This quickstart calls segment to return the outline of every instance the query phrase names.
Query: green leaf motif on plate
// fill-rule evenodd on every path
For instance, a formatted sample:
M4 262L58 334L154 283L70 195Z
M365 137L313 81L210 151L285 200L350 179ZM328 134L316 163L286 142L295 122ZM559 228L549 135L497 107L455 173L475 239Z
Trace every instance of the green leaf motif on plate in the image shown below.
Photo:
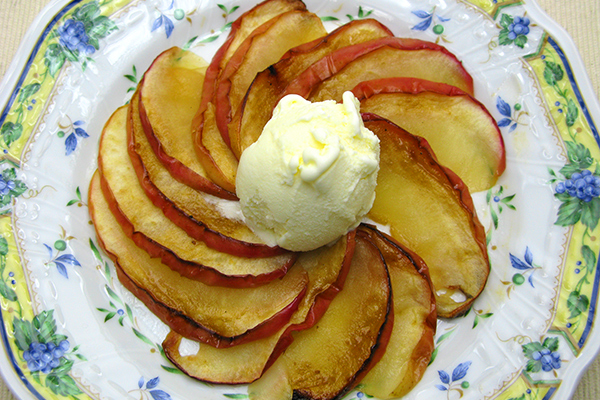
M553 86L563 79L564 74L562 68L559 64L549 61L545 61L545 68L543 74L545 81L551 86Z
M39 83L34 83L26 86L21 89L19 93L18 101L22 103L23 102L24 102L36 93L38 92L41 86Z
M231 28L233 22L229 21L228 20L231 15L232 14L239 9L239 6L234 6L229 9L223 4L216 4L223 12L222 16L225 20L225 24L219 29L213 32L208 36L204 37L200 40L197 40L199 36L195 36L188 40L183 47L184 51L194 47L199 46L213 42L219 38L225 31Z
M350 14L346 14L346 18L350 21L366 18L367 18L372 14L374 10L365 11L362 7L360 5L356 16L354 16ZM334 16L321 16L320 18L323 22L340 21L340 19Z
M491 242L493 234L499 227L500 217L501 213L506 209L516 211L516 207L512 203L516 195L517 194L506 195L504 194L505 188L501 185L498 189L490 188L486 194L486 202L489 208L492 221L492 226L486 230L486 243L488 246Z
M20 138L23 132L23 128L22 124L18 122L14 123L8 120L0 129L0 134L6 146L10 148L11 144Z
M579 316L581 313L586 311L589 307L589 303L590 303L589 299L586 295L582 295L577 291L572 291L569 296L567 302L568 307L571 313L569 319Z
M14 302L18 300L18 297L15 291L11 286L8 281L8 279L5 275L6 263L6 257L9 251L8 242L5 238L0 236L0 296L9 301ZM9 273L9 277L14 274ZM10 280L14 282L11 278Z
M104 315L104 323L108 323L112 320L116 319L120 327L130 327L134 335L144 343L150 347L153 353L158 352L162 357L164 361L170 362L166 356L160 343L155 343L143 333L133 313L132 307L122 299L117 292L109 263L104 260L99 248L91 238L89 244L94 257L99 264L97 268L101 273L106 282L104 289L108 297L108 301L109 307L97 307L96 310ZM183 374L180 370L169 365L160 364L165 371L176 374Z
M569 95L569 90L566 88L561 88L559 84L564 78L564 72L563 68L559 63L552 60L549 60L547 56L543 55L544 67L543 75L545 82L564 100L555 102L555 107L559 107L558 112L565 115L565 124L567 127L567 131L572 141L575 142L576 133L572 133L572 128L575 124L579 116L579 109L576 103ZM572 150L568 148L569 152L569 158L571 161L571 156ZM569 146L568 142L564 143ZM586 166L581 168L588 168Z

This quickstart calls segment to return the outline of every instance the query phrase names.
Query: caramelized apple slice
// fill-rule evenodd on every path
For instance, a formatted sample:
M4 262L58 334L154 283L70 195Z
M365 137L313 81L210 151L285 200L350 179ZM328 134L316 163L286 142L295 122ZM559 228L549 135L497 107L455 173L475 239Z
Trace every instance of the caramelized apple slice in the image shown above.
M327 33L319 17L311 12L294 10L283 14L258 27L239 47L229 61L221 74L215 95L217 125L226 144L230 145L227 123L231 121L232 111L237 109L257 73L277 62L289 49L322 37Z
M328 54L343 47L365 42L379 38L392 36L392 34L385 26L373 19L366 19L362 20L355 20L343 25L324 37L294 48L287 52L280 61L259 73L254 79L238 109L234 114L232 121L228 126L232 150L238 159L243 151L259 137L265 124L270 118L273 110L288 83L312 64Z
M306 10L306 5L300 0L265 0L243 14L232 23L228 37L224 43L215 54L207 69L203 87L201 104L200 105L197 116L201 116L207 105L213 98L218 79L223 69L237 49L256 28L279 15L292 10Z
M230 286L255 286L283 276L296 258L294 254L287 253L283 255L263 258L249 258L239 257L217 251L207 246L204 242L193 239L164 215L160 208L156 207L145 194L140 184L128 154L126 123L127 108L122 107L113 114L105 126L100 140L99 167L102 173L102 185L105 196L115 216L129 237L152 256L161 258L165 264L185 276L210 284Z
M373 227L363 225L359 229L359 234L368 236L382 253L390 274L393 296L394 324L391 336L384 355L378 363L370 370L361 383L361 391L381 399L402 397L410 391L421 379L429 363L434 347L434 339L437 322L434 290L429 277L428 267L420 257L404 247L392 238L378 231Z
M393 324L392 297L388 272L380 252L369 240L357 235L355 252L343 290L334 298L326 312L317 324L311 328L299 332L294 336L294 340L285 351L260 379L248 387L249 398L262 400L302 398L313 399L329 399L340 398L357 384L379 358L385 350Z
M505 153L502 135L494 119L483 105L467 93L450 85L413 78L389 78L362 82L352 90L361 102L361 111L379 115L402 127L415 135L425 138L432 147L439 162L459 175L472 192L486 190L493 186L505 168Z
M231 288L211 286L183 277L135 245L124 233L111 211L102 191L98 172L90 184L89 197L90 211L100 242L105 250L116 263L119 279L129 289L159 317L174 330L187 337L192 338L216 347L225 347L267 337L288 325L291 318L300 303L307 288L308 274L300 264L291 268L284 278L256 288Z
M236 109L247 89L257 73L278 60L290 48L327 34L320 20L315 14L306 11L293 10L282 14L268 21L253 31L238 48L221 73L215 93L214 99L207 103L204 113L195 119L194 133L197 153L200 160L212 176L213 180L229 190L234 190L237 167L237 159L231 151L227 125L231 118L231 109Z
M272 364L292 340L292 332L312 327L324 313L335 295L342 289L353 256L355 232L351 232L347 237L338 241L331 247L324 247L301 255L293 268L300 266L308 272L309 280L307 291L298 308L286 327L268 337L229 348L218 349L199 343L196 354L181 355L180 350L182 336L172 331L163 342L163 348L168 358L181 370L190 376L203 381L233 384L249 383L259 378L267 367Z
M435 288L438 316L445 318L455 317L466 311L485 286L489 272L489 264L484 230L477 217L468 189L456 174L438 164L426 140L412 135L387 120L372 114L363 114L364 125L380 138L380 163L374 204L368 215L373 221L390 226L391 235L423 258L429 268L431 279Z
M199 123L198 127L193 128L194 148L199 161L203 165L211 179L219 185L234 193L235 191L235 182L238 162L231 150L222 137L217 125L214 102L209 102L203 114L195 119L194 123Z
M266 246L240 219L235 219L222 215L221 208L235 208L237 203L230 200L221 200L207 195L175 180L154 153L144 133L138 111L138 94L136 90L129 105L127 126L129 155L139 181L146 194L155 206L159 207L167 217L193 238L204 241L208 246L219 251L242 257L267 257L284 253L283 248Z
M237 168L237 161L231 152L228 145L224 142L216 124L214 105L214 99L216 88L223 70L239 47L243 43L260 27L284 13L295 10L307 11L305 4L299 0L267 0L260 3L234 21L227 39L214 56L206 72L200 103L192 122L192 136L195 143L193 147L196 152L200 162L213 182L231 192L235 192L235 172Z
M455 56L443 47L433 43L416 39L389 37L343 48L323 58L309 67L287 87L285 94L293 93L301 95L314 101L320 101L330 99L341 101L343 92L353 88L362 81L392 77L414 77L448 84L459 88L470 94L474 93L472 78Z
M175 179L195 189L220 197L231 199L236 198L232 191L227 191L210 180L203 166L198 160L194 149L191 128L192 119L199 105L206 66L205 61L194 53L174 47L160 54L147 71L141 84L141 90L139 113L148 140L159 159Z

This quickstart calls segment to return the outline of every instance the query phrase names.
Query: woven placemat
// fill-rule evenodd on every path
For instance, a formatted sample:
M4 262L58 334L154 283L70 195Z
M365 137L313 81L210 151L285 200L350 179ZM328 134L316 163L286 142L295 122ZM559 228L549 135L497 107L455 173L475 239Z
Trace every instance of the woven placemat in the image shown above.
M579 51L592 82L596 95L600 94L600 0L590 0L567 1L559 0L537 0L541 7L560 25L571 35ZM23 37L33 20L51 0L0 0L0 25L2 29L0 36L0 79L3 77ZM600 399L600 357L596 357L595 361L582 377L573 400L587 400ZM0 400L16 400L2 380L0 380Z

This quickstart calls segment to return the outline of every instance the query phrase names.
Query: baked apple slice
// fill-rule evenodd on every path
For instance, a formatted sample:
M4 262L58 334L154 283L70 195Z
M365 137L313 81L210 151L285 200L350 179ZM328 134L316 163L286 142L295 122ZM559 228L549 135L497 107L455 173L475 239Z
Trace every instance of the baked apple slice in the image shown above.
M495 120L484 106L470 95L455 87L441 83L413 78L388 78L362 82L352 90L361 103L361 111L379 115L400 126L415 135L425 138L431 146L439 162L458 174L472 192L486 190L493 186L506 167L505 154L503 139Z
M237 169L237 159L231 151L227 125L231 119L231 110L236 109L256 74L279 60L286 51L295 46L325 35L326 32L319 17L307 11L294 10L282 14L268 21L253 31L237 49L219 76L214 98L207 105L203 115L195 119L193 131L195 136L196 150L200 160L210 172L214 172L213 180L229 189L235 188L235 176Z
M485 232L477 217L468 189L459 177L450 170L438 164L426 140L410 134L391 122L373 114L363 114L364 125L380 138L380 169L378 173L375 202L367 217L381 224L389 226L391 235L423 258L429 268L431 279L436 291L438 317L451 318L466 312L485 286L489 272L489 263L486 245Z
M384 37L393 36L387 27L372 19L365 19L361 20L355 20L341 26L324 37L294 48L287 52L280 61L265 69L256 75L238 109L234 111L233 118L228 127L232 150L238 159L245 148L255 142L262 132L262 128L269 120L282 92L290 82L312 64L332 52L346 46L353 45Z
M192 124L192 136L195 143L194 148L201 163L213 182L231 192L235 192L235 172L237 168L237 161L230 151L229 147L223 140L216 124L214 101L216 88L223 70L240 45L261 26L280 15L289 11L298 10L306 11L306 5L301 0L267 0L260 3L245 13L233 22L229 35L225 42L217 51L207 69L202 90L200 104L194 116Z
M378 363L370 370L361 383L361 391L380 399L399 398L408 393L421 379L429 363L434 347L434 339L437 323L435 297L427 266L421 258L390 237L371 226L362 225L359 229L359 234L368 236L381 252L388 268L392 285L394 318L392 333L384 355Z
M259 258L251 258L239 257L217 251L207 246L204 242L194 239L165 216L161 209L155 206L147 196L140 184L128 153L126 121L127 107L121 107L111 117L104 128L101 136L98 161L102 177L101 181L104 194L115 216L127 234L139 246L145 249L152 257L160 257L165 264L185 276L209 284L239 287L260 285L283 276L294 261L297 256L291 253L286 253L278 256Z
M252 82L257 74L280 60L285 53L292 48L325 36L327 32L318 16L308 11L292 11L282 14L257 28L238 48L223 70L218 83L215 95L215 100L217 124L225 142L229 145L230 143L227 124L231 121L232 112L237 109Z
M240 384L254 382L272 364L293 339L292 332L308 328L314 325L323 314L335 296L342 288L353 256L355 233L351 232L345 238L338 240L332 247L323 247L301 255L293 268L300 266L308 273L309 281L306 293L296 311L287 325L274 335L233 347L219 349L199 343L196 354L182 355L179 350L183 337L175 332L170 333L162 344L167 357L181 370L192 377L204 381L215 383Z
M167 50L157 57L146 72L140 85L139 112L141 121L148 140L159 159L175 179L195 189L226 199L237 199L232 191L219 186L209 179L206 170L199 161L195 152L191 132L192 120L199 105L204 77L207 65L204 60L192 52L173 47Z
M216 113L216 109L213 102L210 102L206 105L204 113L200 117L195 117L194 124L198 123L199 125L194 127L192 133L194 140L194 149L199 161L204 167L212 180L221 186L232 192L235 192L235 182L238 164L238 161L227 144L225 142L217 126Z
M222 209L235 208L237 203L231 200L219 199L197 190L174 179L158 158L151 147L144 132L139 115L138 100L139 92L135 91L129 104L127 121L128 147L129 155L140 184L148 197L154 205L162 210L165 216L186 232L190 237L205 242L209 247L222 252L242 257L268 257L287 252L279 247L271 247L265 244L239 219L229 218L223 214Z
M323 58L312 65L290 83L284 94L296 93L313 101L321 101L331 99L341 101L343 92L353 88L362 81L392 77L414 77L448 84L457 87L470 94L474 93L472 78L455 56L443 47L434 43L420 40L394 37L389 37L346 47L338 50Z
M297 332L294 336L294 340L260 379L249 386L249 398L262 400L302 398L311 399L329 399L340 398L355 386L382 355L387 345L393 324L392 293L387 268L380 252L368 239L357 235L355 253L342 291L334 298L326 312L316 325L308 329Z
M237 49L256 28L279 15L292 10L306 10L306 5L300 0L265 0L244 13L233 22L226 40L213 57L207 69L202 92L202 98L197 116L201 116L209 102L213 99L216 86L221 72Z
M307 288L308 274L300 264L291 268L285 277L256 288L232 288L211 286L183 277L138 247L124 233L111 211L102 191L99 172L91 182L89 193L90 212L100 243L115 263L120 281L154 312L160 318L174 330L186 337L194 339L215 347L227 347L259 339L270 336L289 324L291 318L301 302Z

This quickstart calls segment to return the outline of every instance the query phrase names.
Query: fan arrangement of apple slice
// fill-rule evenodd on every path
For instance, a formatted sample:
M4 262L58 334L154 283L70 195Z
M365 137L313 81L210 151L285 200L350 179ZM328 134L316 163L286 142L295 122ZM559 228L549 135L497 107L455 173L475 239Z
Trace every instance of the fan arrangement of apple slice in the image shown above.
M388 28L373 19L355 20L327 34L320 19L299 0L264 0L233 23L229 36L209 64L192 52L173 47L159 55L145 74L129 104L116 110L104 127L99 147L99 167L89 187L90 212L101 245L114 262L120 281L172 329L162 345L168 358L189 376L211 383L248 384L251 399L338 399L360 383L362 392L381 398L399 397L410 391L423 375L432 354L437 317L452 318L465 312L485 286L489 269L484 230L477 218L469 191L481 191L493 186L506 165L501 133L486 108L473 98L473 80L454 55L435 43L394 37ZM258 138L278 100L293 92L313 101L340 100L348 89L360 100L365 125L380 138L381 160L374 206L367 217L389 227L391 236L366 223L331 245L301 254L265 245L231 209L235 209L235 177L239 155ZM199 343L196 354L180 354L183 338Z

